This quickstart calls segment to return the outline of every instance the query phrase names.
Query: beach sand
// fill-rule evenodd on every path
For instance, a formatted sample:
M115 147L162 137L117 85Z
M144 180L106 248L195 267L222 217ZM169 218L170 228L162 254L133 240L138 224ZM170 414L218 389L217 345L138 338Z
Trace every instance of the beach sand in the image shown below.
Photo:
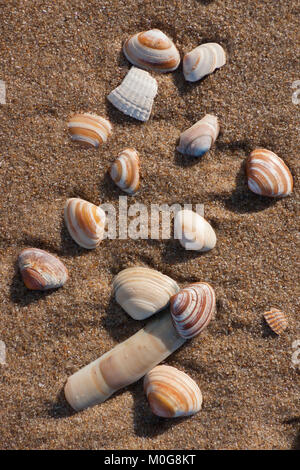
M0 106L0 339L6 343L6 365L0 365L0 449L295 449L300 447L299 380L300 366L292 367L292 343L300 338L297 280L297 176L299 169L299 106L292 103L292 83L299 79L299 8L297 0L220 0L136 1L130 0L16 1L0 1L0 77L7 86L7 103ZM192 418L172 420L160 419L152 414L144 394L141 380L111 397L107 402L79 413L71 412L61 390L70 375L137 331L146 323L133 320L116 303L111 294L112 278L123 268L135 265L148 266L169 275L182 286L196 280L210 282L217 293L217 313L208 328L164 361L186 372L199 384L203 394L203 409ZM95 251L81 249L69 236L63 222L63 208L67 198L77 196L97 204L110 202L117 207L119 196L124 195L107 176L107 170L120 151L128 146L137 148L141 159L141 189L129 202L168 204L204 204L205 216L217 233L217 246L206 254L184 251L175 240L104 240ZM181 65L175 73L154 74L159 88L150 120L144 124L127 117L111 106L105 96L120 83L131 66L122 54L122 44L129 35L154 27L160 28L173 39L182 55L203 42L218 42L227 50L228 62L224 67L194 85L184 81ZM295 188L292 196L279 200L258 197L248 190L244 174L244 162L252 149L265 146L283 158L293 174ZM30 292L24 286L16 265L18 254L25 247L41 248L59 256L70 271L70 279L63 288L48 293ZM69 115L77 110L94 112L111 120L114 132L108 142L97 150L80 148L71 142L65 126ZM179 134L206 114L217 114L221 124L221 133L212 150L197 161L176 152ZM273 306L282 309L289 318L289 329L278 337L263 322L263 312Z

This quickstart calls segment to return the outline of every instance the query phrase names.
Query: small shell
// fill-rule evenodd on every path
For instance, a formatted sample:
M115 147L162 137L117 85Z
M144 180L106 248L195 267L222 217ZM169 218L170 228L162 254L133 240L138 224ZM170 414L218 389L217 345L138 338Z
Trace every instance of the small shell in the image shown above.
M223 48L219 44L215 43L209 43L198 46L190 52L185 55L183 59L183 72L186 80L192 82L198 81L205 76L214 72L214 70L223 66L226 62L226 54Z
M216 301L214 289L207 283L202 282L198 282L190 285L181 290L170 299L171 311L173 322L180 336L186 339L189 339L197 335L209 324L215 311Z
M121 152L119 156L111 166L110 171L110 175L112 179L116 184L119 187L126 192L130 194L136 193L139 187L140 182L139 173L139 169L140 165L138 152L132 148L127 148Z
M180 139L179 145L176 149L182 154L196 157L200 157L207 152L215 141L218 136L220 130L217 117L213 115L207 114L207 115L181 134Z
M24 283L28 289L35 290L45 290L57 288L64 285L68 278L68 273L67 269L61 261L55 256L43 250L35 248L28 248L21 252L18 258L18 262L20 270Z
M107 120L103 118L93 114L87 113L78 113L71 117L68 123L68 127L70 135L72 140L77 142L86 146L92 146L96 148L101 144L107 141L108 137L112 132L112 128L111 123Z
M187 250L192 250L204 252L210 250L216 246L216 236L214 231L210 224L200 215L190 210L183 210L176 213L174 221L174 238L179 240L181 245Z
M6 363L6 346L4 342L5 341L0 340L0 363L1 365L5 365Z
M122 83L107 96L108 100L118 109L125 114L138 120L143 121L147 121L150 116L153 104L154 97L156 96L158 87L156 81L149 73L134 67L132 67L124 79Z
M114 278L113 287L116 300L127 313L133 318L139 320L145 319L167 307L171 296L178 292L179 288L176 282L167 276L155 270L144 267L128 268L122 271Z
M175 70L179 66L180 60L180 55L174 44L164 33L157 29L154 29L142 32L134 35L125 42L123 47L123 51L127 59L134 65L143 69L161 72L167 72Z
M71 198L67 200L64 211L64 216L66 225L71 236L77 244L85 248L90 249L96 248L103 238L106 218L105 213L101 208L87 201L77 198Z
M280 335L288 326L288 322L287 318L285 314L279 310L275 308L273 308L269 311L264 313L264 317L266 321L272 330L278 335Z
M282 159L270 150L262 149L255 149L250 155L246 164L246 172L248 180L248 186L251 191L262 196L277 197L286 197L293 191L293 179L290 171Z
M185 373L173 367L165 365L161 365L156 367L146 374L144 378L144 389L152 411L155 415L166 418L173 418L193 415L201 409L202 403L202 394L196 382Z

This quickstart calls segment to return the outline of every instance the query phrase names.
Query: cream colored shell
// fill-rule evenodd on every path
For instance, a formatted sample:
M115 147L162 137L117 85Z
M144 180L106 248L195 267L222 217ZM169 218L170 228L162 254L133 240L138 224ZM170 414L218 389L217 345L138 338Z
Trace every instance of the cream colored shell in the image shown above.
M174 219L174 238L179 240L180 244L187 250L194 250L203 252L211 250L216 245L216 236L214 231L210 224L200 215L190 210L182 210L177 212Z
M101 144L106 142L108 138L112 133L112 126L110 122L106 119L97 115L89 113L78 113L71 116L71 117L68 123L68 129L72 140L77 142L83 145L97 147Z
M218 137L220 129L217 117L213 115L207 114L200 120L191 127L185 131L180 135L180 140L179 145L176 149L182 154L196 157L200 157L208 151L209 151L212 145Z
M120 153L119 157L115 160L111 166L110 171L110 175L112 179L118 187L129 194L135 194L139 187L140 181L139 172L140 164L138 152L132 148L126 148Z
M190 52L185 55L183 59L183 72L186 80L192 82L198 81L205 76L214 72L214 70L223 66L226 62L226 54L223 48L219 44L215 43L207 43L197 47Z

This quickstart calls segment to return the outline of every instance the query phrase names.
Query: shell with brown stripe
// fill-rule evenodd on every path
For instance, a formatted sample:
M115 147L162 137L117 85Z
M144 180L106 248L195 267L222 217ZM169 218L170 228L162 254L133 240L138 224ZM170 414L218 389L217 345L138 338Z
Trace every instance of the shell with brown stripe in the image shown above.
M136 193L139 187L140 182L139 171L140 165L138 152L132 148L126 148L121 152L119 156L111 166L110 171L110 175L115 184L128 194L132 194Z
M266 321L270 327L275 333L279 335L280 334L288 327L288 323L286 315L281 311L275 308L272 308L271 310L264 313L264 317Z
M89 113L77 113L72 116L69 120L68 125L68 129L72 140L82 145L87 146L92 146L96 148L101 144L107 141L108 137L112 132L112 127L110 122L106 119L97 115Z

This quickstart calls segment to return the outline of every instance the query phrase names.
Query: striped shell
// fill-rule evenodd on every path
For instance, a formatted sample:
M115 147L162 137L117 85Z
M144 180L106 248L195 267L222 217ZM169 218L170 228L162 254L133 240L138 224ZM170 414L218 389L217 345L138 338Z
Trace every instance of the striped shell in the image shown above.
M176 282L172 279L156 270L144 267L133 267L121 271L114 279L113 284L113 288L116 300L127 313L133 318L139 320L145 319L167 307L171 296L178 292L179 288Z
M264 313L264 317L266 321L270 327L275 333L279 335L288 327L288 323L287 318L285 314L279 310L275 308L273 308L269 311Z
M33 290L45 290L57 288L64 285L68 278L68 273L67 269L61 261L55 256L43 250L35 248L28 248L21 252L18 258L18 262L23 281L27 288Z
M159 365L146 374L144 378L144 389L152 411L155 415L166 418L173 418L193 415L201 409L202 403L202 394L196 382L185 373L173 367L165 365Z
M151 30L142 32L134 35L125 42L123 47L123 51L127 59L134 65L143 69L161 72L167 72L175 70L179 66L180 60L180 56L178 51L174 44L164 33L157 29L153 29Z
M108 99L115 107L126 115L141 121L147 121L150 116L153 104L154 98L156 96L158 87L156 81L149 73L134 67L132 67L124 79L122 83L107 96Z
M189 339L197 335L208 325L211 320L215 310L216 302L214 289L207 283L201 282L196 282L182 289L170 299L172 319L177 330L180 336L186 339Z
M107 141L108 137L112 132L112 127L109 121L99 116L93 114L87 113L78 113L73 115L70 119L68 123L68 129L72 140L86 146L92 146L96 148L101 144Z
M177 212L174 219L174 238L179 240L180 244L187 250L193 250L203 252L208 251L215 247L216 243L216 236L214 231L210 224L199 214L190 210L183 210Z
M207 114L200 120L191 127L185 131L180 135L180 140L179 145L177 149L181 154L199 157L209 151L219 134L220 129L217 117L213 115Z
M218 68L222 67L226 62L226 54L223 48L219 44L215 43L209 43L198 46L190 52L185 55L183 59L183 72L186 80L192 82L198 81L205 76L214 72Z
M250 155L246 164L246 172L248 180L248 186L251 191L259 195L273 197L284 197L289 195L293 189L293 179L290 171L282 159L270 150L262 149L255 149Z
M101 208L87 201L77 198L72 198L67 200L64 211L64 216L66 225L71 236L76 243L82 247L89 249L96 248L103 238L106 218L105 213Z
M133 194L137 192L140 182L139 173L139 169L140 165L138 152L132 148L127 148L121 152L119 156L111 166L110 171L110 175L112 179L116 184L120 188L129 194Z

